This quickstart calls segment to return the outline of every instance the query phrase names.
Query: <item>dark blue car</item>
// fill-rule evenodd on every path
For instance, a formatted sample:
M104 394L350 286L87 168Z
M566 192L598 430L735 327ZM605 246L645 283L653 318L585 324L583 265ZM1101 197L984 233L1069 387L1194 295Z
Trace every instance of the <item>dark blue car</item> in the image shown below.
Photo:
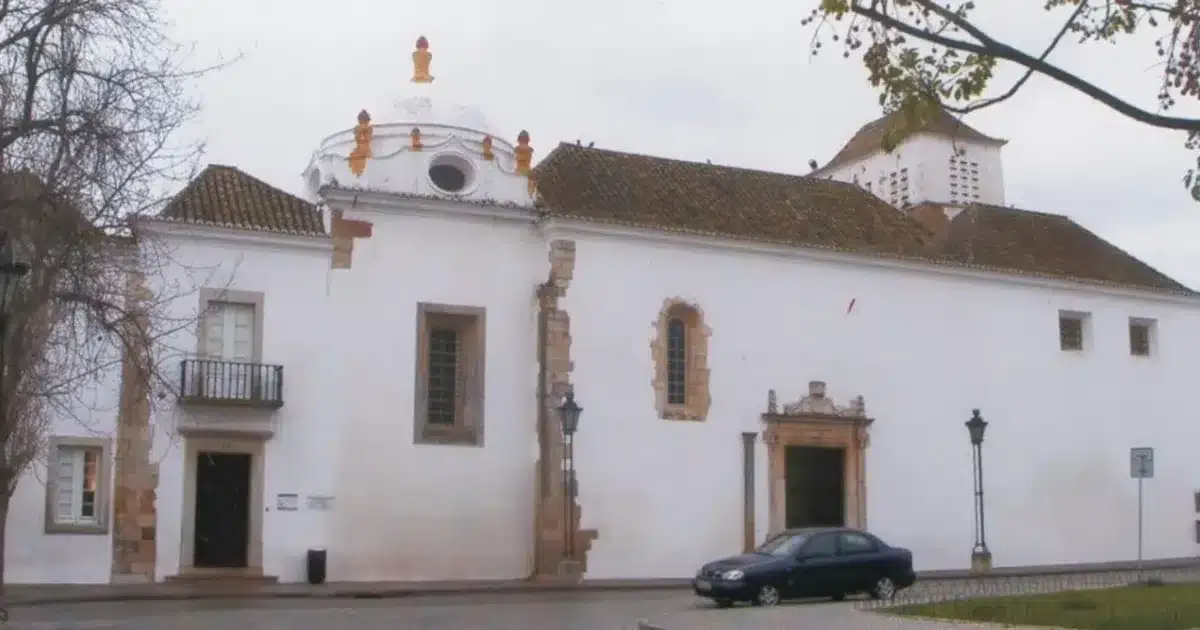
M899 590L909 587L916 581L911 552L903 548L890 546L872 534L850 528L805 528L785 531L771 538L752 553L725 558L704 565L693 580L695 594L713 600L719 607L728 607L737 602L750 602L762 606L772 606L785 599L798 598L829 597L839 601L848 595L864 593L878 599L892 599Z

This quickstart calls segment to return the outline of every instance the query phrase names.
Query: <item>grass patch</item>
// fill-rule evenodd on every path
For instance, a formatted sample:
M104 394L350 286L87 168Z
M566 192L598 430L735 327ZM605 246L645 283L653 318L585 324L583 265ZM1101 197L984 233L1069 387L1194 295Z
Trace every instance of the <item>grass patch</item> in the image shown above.
M1200 627L1200 584L1177 584L1157 586L1140 585L1106 589L1087 590L1023 596L986 597L897 607L891 611L903 615L1030 626L1052 626L1085 630L1186 630Z

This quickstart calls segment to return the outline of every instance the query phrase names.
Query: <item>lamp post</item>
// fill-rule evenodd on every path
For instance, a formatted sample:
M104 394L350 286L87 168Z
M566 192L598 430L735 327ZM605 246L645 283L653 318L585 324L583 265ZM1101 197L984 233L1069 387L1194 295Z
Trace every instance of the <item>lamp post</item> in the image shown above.
M6 387L8 380L5 350L9 334L9 314L15 300L21 281L30 269L28 264L16 261L6 234L0 232L0 427L7 423L7 406ZM11 482L11 473L6 461L0 472L0 483L7 485ZM8 621L7 608L0 604L0 623Z
M968 430L972 449L973 463L975 526L975 542L972 550L971 561L972 570L976 572L985 572L990 571L992 557L986 543L982 454L982 445L988 424L982 417L979 409L973 409L971 418L965 423Z
M575 466L573 448L574 436L577 430L580 417L583 410L575 401L573 386L567 390L564 401L558 408L564 441L563 448L564 494L565 502L564 543L563 554L564 560L574 560L574 519L575 497L577 489L575 481Z
M29 272L30 268L27 263L16 261L15 257L6 234L0 232L0 420L4 419L3 415L6 411L5 384L7 383L5 350L9 333L9 314L15 301L19 286L24 276Z
M7 364L5 351L9 334L9 314L15 301L19 286L24 276L29 272L30 268L27 263L16 261L13 250L9 245L8 235L0 232L0 424L7 420L5 416L7 409L6 389L7 379Z

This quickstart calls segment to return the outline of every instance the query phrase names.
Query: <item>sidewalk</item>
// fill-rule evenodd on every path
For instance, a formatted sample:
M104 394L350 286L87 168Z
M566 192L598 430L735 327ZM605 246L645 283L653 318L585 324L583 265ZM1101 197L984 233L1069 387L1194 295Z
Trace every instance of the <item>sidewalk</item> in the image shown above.
M232 583L225 581L186 583L68 585L6 585L4 601L7 606L31 606L69 603L219 599L258 599L351 598L374 599L437 595L506 594L559 592L587 592L690 589L690 580L659 579L654 580L592 580L581 583L523 580L493 581L403 582L374 582L330 583L319 585L287 584Z
M46 585L5 585L5 606L30 606L72 603L236 599L294 599L309 598L376 599L442 595L509 594L659 590L691 590L690 579L616 579L612 580L586 580L580 583L534 580L477 580L421 582L338 582L319 585L300 583L283 584L236 580L203 580L146 584ZM1026 567L998 567L985 575L972 575L966 571L919 571L919 584L950 584L964 580L974 583L972 588L993 591L1016 588L1030 580L1040 583L1102 582L1108 579L1129 581L1138 576L1131 562ZM1200 582L1200 558L1144 561L1142 570L1176 581Z

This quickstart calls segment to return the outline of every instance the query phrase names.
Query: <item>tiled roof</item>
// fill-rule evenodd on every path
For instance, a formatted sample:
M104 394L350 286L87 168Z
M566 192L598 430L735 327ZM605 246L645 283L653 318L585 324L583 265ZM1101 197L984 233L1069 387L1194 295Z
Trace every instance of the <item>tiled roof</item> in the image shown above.
M949 222L944 247L946 256L965 263L1018 270L1056 276L1177 292L1192 292L1189 288L1177 282L1065 216L989 205L976 204L966 208Z
M889 140L893 143L900 141L905 136L922 132L931 133L960 140L1002 144L1006 141L988 136L971 127L945 110L939 109L933 117L917 128L911 130L903 129L906 122L905 113L897 111L872 121L861 127L831 160L815 172L823 174L839 166L856 161L884 148Z
M992 206L970 205L945 226L945 233L936 235L914 219L856 186L829 180L697 163L561 144L541 161L534 173L545 215L620 225L799 246L814 247L980 268L1020 275L1040 276L1152 290L1186 293L1193 292L1064 216Z
M928 255L931 239L928 231L881 200L848 183L776 173L684 161L561 144L538 164L534 176L546 213L589 220L798 245L822 246L893 254Z
M209 165L168 203L158 216L163 218L202 224L281 233L308 235L324 235L325 231L319 210L312 204L233 167L220 165Z

